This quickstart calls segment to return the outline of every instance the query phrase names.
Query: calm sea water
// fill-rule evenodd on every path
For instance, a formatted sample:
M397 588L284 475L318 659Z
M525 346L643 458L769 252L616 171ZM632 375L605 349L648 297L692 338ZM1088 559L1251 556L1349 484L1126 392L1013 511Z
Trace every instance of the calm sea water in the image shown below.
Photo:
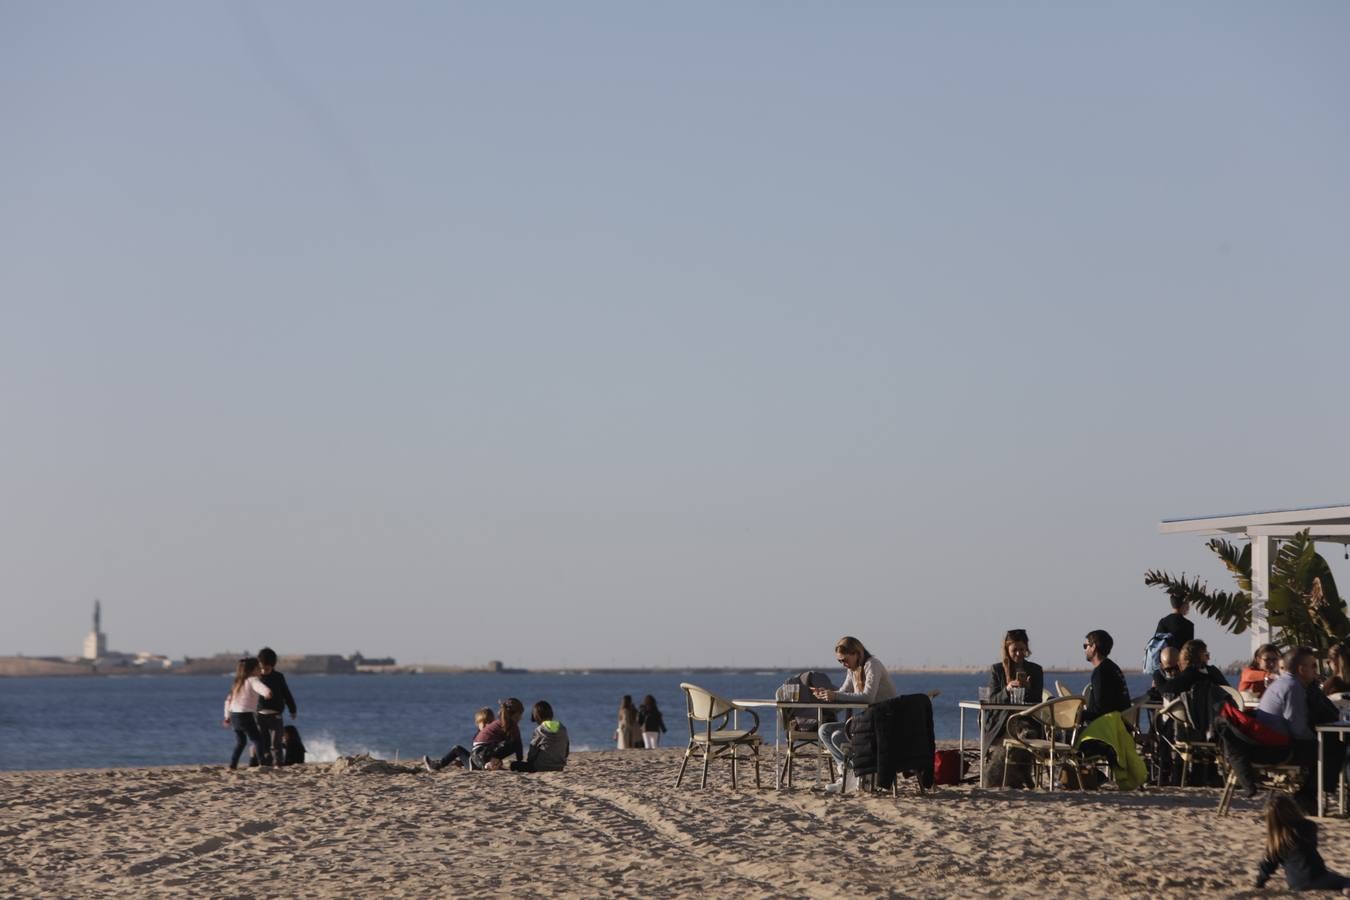
M682 746L688 741L680 681L688 680L727 698L767 698L792 672L767 672L751 675L607 674L511 674L293 676L288 678L299 707L298 726L313 762L364 752L387 759L443 754L453 743L471 743L474 710L508 696L519 697L528 708L537 699L548 700L568 729L574 749L612 749L620 696L654 694L670 728L662 746ZM55 678L0 678L0 769L15 770L225 763L233 746L233 733L219 724L228 679L206 676L59 677ZM941 690L934 707L937 738L955 739L958 732L958 699L973 699L984 675L915 674L893 676L901 693ZM1082 690L1087 673L1047 674L1047 687L1058 677L1073 690ZM1136 674L1128 680L1135 695L1146 689L1149 680ZM772 734L770 718L763 712L765 734Z

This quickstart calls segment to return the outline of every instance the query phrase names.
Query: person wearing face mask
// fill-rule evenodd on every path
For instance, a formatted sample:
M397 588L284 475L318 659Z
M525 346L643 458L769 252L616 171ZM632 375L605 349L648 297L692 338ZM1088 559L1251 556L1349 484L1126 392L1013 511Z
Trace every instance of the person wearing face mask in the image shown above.
M988 684L991 704L1013 704L1013 691L1021 690L1021 703L1032 705L1041 702L1044 686L1044 676L1042 667L1028 660L1030 653L1028 636L1025 629L1011 629L1005 633L1001 645L1001 660L991 665ZM987 747L1002 737L1011 712L990 710L985 713L985 738Z

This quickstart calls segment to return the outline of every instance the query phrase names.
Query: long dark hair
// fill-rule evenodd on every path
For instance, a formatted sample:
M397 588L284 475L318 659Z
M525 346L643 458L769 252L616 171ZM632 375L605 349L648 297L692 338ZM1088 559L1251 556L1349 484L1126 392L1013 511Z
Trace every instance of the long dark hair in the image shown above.
M620 712L628 710L635 710L631 695L623 695L620 708Z
M649 714L658 712L657 703L653 695L648 694L644 698L641 705L642 709Z

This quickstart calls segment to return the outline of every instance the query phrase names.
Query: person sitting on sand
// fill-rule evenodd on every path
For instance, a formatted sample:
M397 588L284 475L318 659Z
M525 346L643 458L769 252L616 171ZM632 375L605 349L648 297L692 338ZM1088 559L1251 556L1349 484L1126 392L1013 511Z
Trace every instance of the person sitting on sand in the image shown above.
M257 657L246 657L239 660L231 689L225 700L224 709L224 726L234 728L236 743L229 765L230 770L236 769L244 748L251 739L259 764L271 764L270 750L264 742L255 719L255 714L260 697L271 697L271 690L257 678L261 669Z
M1030 653L1028 636L1025 629L1011 629L1005 633L1001 645L1001 661L991 666L989 681L990 702L998 704L1012 704L1013 691L1020 690L1022 698L1020 702L1029 705L1041 702L1044 685L1044 677L1042 667L1027 660ZM985 723L986 746L991 745L1002 736L1011 711L990 711L986 712Z
M501 742L485 750L482 754L484 761L482 768L489 770L498 770L503 768L507 757L514 755L517 762L524 760L524 750L519 727L524 710L523 703L517 698L509 697L499 701L496 725L499 727L504 738Z
M1259 698L1270 684L1280 676L1281 654L1277 645L1272 643L1262 645L1257 649L1251 662L1240 674L1238 688L1240 692L1253 694Z
M1338 890L1350 897L1350 879L1328 869L1318 850L1318 826L1305 817L1296 802L1287 794L1277 793L1270 799L1265 811L1265 853L1259 864L1254 886L1262 888L1280 866L1284 866L1287 886L1293 891L1316 890Z
M484 707L476 711L474 719L477 731L472 742L472 749L467 750L458 744L454 746L438 761L431 760L429 756L422 756L424 767L429 771L434 771L450 766L476 768L483 768L488 750L505 743L507 737L505 731L495 720L493 712L490 708ZM497 728L490 728L494 724ZM475 766L475 753L477 758Z
M836 660L845 667L845 677L839 690L812 688L813 695L820 701L870 704L894 698L897 692L885 667L880 660L869 653L860 640L852 636L844 636L835 645ZM842 767L849 747L846 738L846 722L826 722L819 725L818 734L822 744ZM839 793L846 789L844 784L837 782L826 786L826 792Z
M570 742L565 726L555 719L551 704L540 699L532 707L531 722L537 724L530 743L527 758L523 761L511 762L511 771L522 772L542 772L563 770L570 752Z
M285 725L282 734L283 765L301 765L305 763L306 750L298 730L295 725Z
M1085 659L1094 665L1087 702L1083 714L1083 723L1087 724L1098 717L1110 712L1123 712L1131 707L1129 689L1122 671L1109 657L1114 641L1108 632L1098 629L1087 633L1083 647Z

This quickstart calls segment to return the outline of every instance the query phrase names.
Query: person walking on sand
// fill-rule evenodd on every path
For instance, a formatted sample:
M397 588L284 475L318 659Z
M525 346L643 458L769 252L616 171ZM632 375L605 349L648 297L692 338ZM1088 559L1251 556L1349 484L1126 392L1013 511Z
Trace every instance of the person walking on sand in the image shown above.
M251 739L260 766L270 764L269 748L264 744L254 716L260 697L271 697L271 691L258 677L260 666L257 657L246 657L239 660L231 689L225 700L224 709L224 726L233 728L236 740L229 766L231 770L236 769L244 748Z
M854 702L868 705L896 697L896 690L884 665L868 652L860 640L852 636L844 636L835 645L836 660L845 667L845 678L839 690L811 688L816 699L827 702ZM848 750L845 722L825 722L819 726L818 733L821 743L842 767ZM826 786L827 793L838 793L851 790L851 786L836 782Z
M638 711L633 703L631 695L623 695L618 713L618 724L616 730L616 737L617 749L635 749L641 740L641 730L638 720Z
M645 749L655 749L659 747L661 734L667 730L654 696L649 694L645 696L638 713L638 721L642 736Z
M297 716L297 706L283 674L275 670L278 655L269 647L264 647L257 653L260 668L259 679L272 692L258 701L256 720L264 744L270 748L273 766L286 765L286 756L283 744L283 728L282 713L284 709L289 711L293 723Z

